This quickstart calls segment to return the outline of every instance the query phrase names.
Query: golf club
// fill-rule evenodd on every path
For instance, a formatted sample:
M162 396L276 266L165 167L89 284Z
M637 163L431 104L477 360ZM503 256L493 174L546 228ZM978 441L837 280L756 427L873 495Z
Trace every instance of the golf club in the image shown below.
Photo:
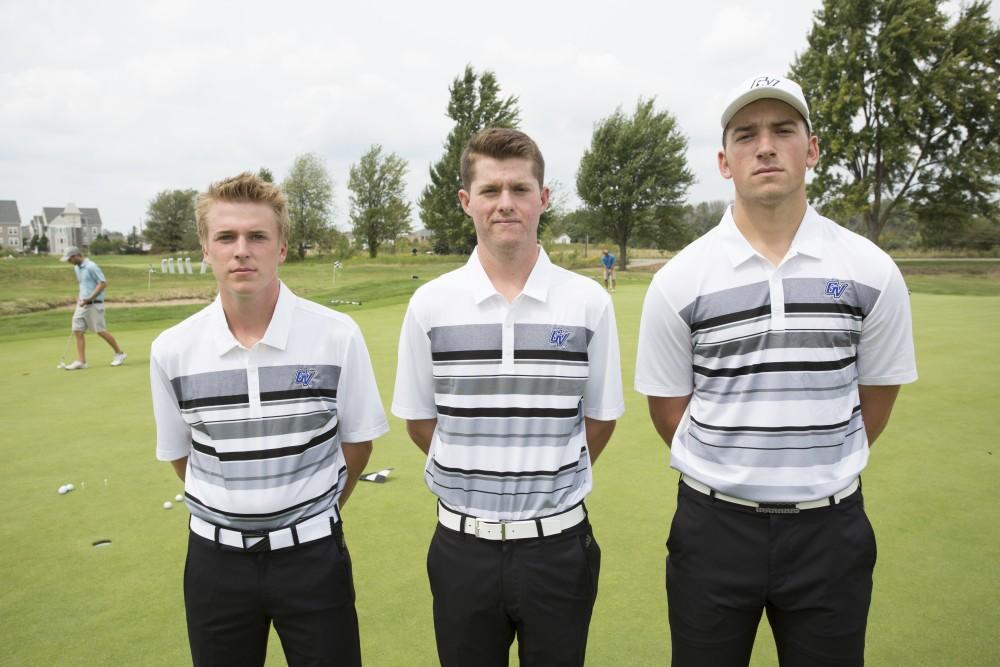
M64 369L67 365L65 359L70 350L71 345L74 335L71 331L68 337L59 363L56 369Z

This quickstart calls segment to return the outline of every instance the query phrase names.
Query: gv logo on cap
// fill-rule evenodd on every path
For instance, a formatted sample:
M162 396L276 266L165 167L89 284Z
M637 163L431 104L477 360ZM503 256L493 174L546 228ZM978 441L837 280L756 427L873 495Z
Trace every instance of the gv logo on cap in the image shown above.
M753 81L750 87L751 89L759 87L771 87L775 86L780 83L780 79L770 78L766 76L761 76L763 77L759 77Z

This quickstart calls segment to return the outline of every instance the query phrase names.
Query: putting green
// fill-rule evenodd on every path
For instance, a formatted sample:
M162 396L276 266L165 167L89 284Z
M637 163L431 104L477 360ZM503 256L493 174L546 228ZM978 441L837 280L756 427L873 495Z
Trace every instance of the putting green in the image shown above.
M0 363L5 372L0 401L4 407L0 501L7 510L0 560L5 576L0 592L0 615L4 620L4 664L119 664L176 665L189 663L181 588L186 536L185 508L161 509L182 487L168 465L155 461L147 366L149 342L168 322L136 322L118 335L130 358L122 368L109 368L110 350L96 338L89 339L90 370L72 373L55 370L67 338L54 330L37 339L11 338L0 345ZM903 389L889 429L875 447L865 479L866 503L880 541L867 658L872 665L983 665L1000 663L1000 649L992 637L999 624L1000 503L996 500L999 455L996 409L997 379L1000 375L1000 297L913 295L920 382ZM631 390L638 318L648 276L624 279L614 297L620 329L627 412L595 470L596 488L588 503L603 557L600 591L589 642L589 665L660 665L668 663L669 649L663 581L664 542L674 505L676 474L668 469L668 452L649 425L644 398ZM426 547L434 524L434 499L421 482L422 455L407 439L401 421L391 418L391 433L377 441L370 468L395 467L388 484L361 484L345 511L346 530L354 561L364 656L368 665L437 665L425 564ZM391 397L398 331L405 305L349 308L365 332L385 405ZM776 664L769 634L763 622L752 665ZM283 665L279 643L272 637L268 664ZM77 489L60 497L58 487L71 481ZM111 539L110 546L91 546L99 539Z

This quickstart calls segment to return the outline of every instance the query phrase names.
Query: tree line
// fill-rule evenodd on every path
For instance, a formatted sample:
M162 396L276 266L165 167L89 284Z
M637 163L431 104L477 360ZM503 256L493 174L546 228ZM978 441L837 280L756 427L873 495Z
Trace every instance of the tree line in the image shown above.
M962 6L950 19L941 0L826 0L815 15L805 49L792 64L788 75L800 83L810 101L813 129L821 141L821 159L808 190L810 201L824 214L884 245L962 246L989 249L1000 244L1000 111L1000 31L988 18L989 3L983 0ZM616 243L622 265L626 266L628 246L638 244L667 249L679 248L717 223L727 202L686 203L687 191L695 180L686 160L688 143L673 113L657 107L655 98L639 99L630 114L619 108L597 122L576 174L575 191L583 205L570 212L557 205L543 216L542 225L575 237ZM460 153L471 135L487 127L519 127L519 98L503 94L495 73L467 67L450 85L447 115L455 123L443 142L443 156L429 167L429 180L417 202L421 222L433 235L433 249L440 253L469 253L475 244L475 228L458 203ZM371 256L410 230L411 206L405 196L406 161L376 143L349 169L350 221L356 243L366 246ZM299 155L282 184L288 196L292 221L290 247L298 258L315 249L329 251L347 243L332 222L333 182L318 155ZM196 247L192 190L162 191L150 202L144 235L155 247L170 250ZM553 200L566 200L555 183Z

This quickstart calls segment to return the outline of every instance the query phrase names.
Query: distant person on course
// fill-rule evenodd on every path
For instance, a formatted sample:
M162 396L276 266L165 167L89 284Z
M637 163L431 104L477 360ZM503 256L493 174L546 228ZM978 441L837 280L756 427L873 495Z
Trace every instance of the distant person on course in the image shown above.
M474 222L478 243L467 264L418 288L409 304L400 335L393 413L406 420L409 436L427 456L423 478L437 498L438 523L427 558L439 660L444 667L507 667L509 649L516 635L521 666L583 666L592 609L597 595L600 555L583 502L593 486L592 465L605 447L624 408L615 317L610 297L590 280L554 265L537 242L539 219L549 202L549 188L544 186L544 160L535 142L518 130L492 128L472 136L461 157L460 203Z
M63 368L67 370L87 369L85 332L89 330L93 331L110 345L115 354L110 366L120 366L127 357L112 334L106 330L104 300L107 281L99 266L91 260L84 257L79 249L71 246L65 249L60 261L72 263L79 286L78 298L72 321L72 329L76 343L77 359Z
M916 381L909 296L898 267L878 246L817 213L806 201L805 175L819 161L819 142L812 132L808 105L800 87L785 77L764 75L749 79L729 95L721 117L722 147L717 157L720 174L734 183L735 198L717 226L681 251L655 275L646 296L640 324L635 387L647 396L653 425L671 449L670 465L680 472L676 510L667 540L666 581L673 666L747 666L763 610L767 612L781 666L862 665L876 553L875 536L864 509L860 479L873 443L886 426L901 384Z
M603 267L605 288L611 293L615 292L616 282L615 267L616 257L605 248L602 252L601 262Z
M198 236L219 288L214 303L163 333L152 343L150 373L157 434L156 458L170 462L183 483L191 527L183 580L189 639L194 665L263 666L270 625L273 621L289 665L360 666L360 644L350 557L344 538L341 511L371 453L372 440L388 430L365 343L357 325L350 317L296 296L278 279L278 266L286 259L289 222L287 200L281 189L248 172L212 185L195 202Z

